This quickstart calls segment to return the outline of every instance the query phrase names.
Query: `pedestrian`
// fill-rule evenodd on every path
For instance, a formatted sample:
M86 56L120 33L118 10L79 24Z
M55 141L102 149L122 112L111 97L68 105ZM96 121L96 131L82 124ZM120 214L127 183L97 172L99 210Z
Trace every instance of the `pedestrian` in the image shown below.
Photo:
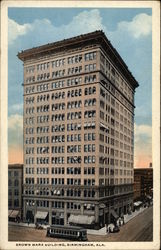
M119 217L119 226L121 226L121 219Z
M28 218L28 227L30 222Z

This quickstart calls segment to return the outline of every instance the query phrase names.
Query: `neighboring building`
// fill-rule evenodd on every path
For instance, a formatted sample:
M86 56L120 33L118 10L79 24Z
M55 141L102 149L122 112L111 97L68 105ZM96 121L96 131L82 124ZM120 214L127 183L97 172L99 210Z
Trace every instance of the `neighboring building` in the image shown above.
M135 168L134 171L134 200L140 200L138 199L144 200L148 197L152 197L153 195L153 168L151 167L147 168Z
M120 56L108 40L102 31L94 32L19 52L18 56L24 63L24 181L23 207L24 219L51 224L81 224L87 227L101 227L131 209L133 201L133 167L134 145L134 95L137 82Z
M22 186L23 178L23 165L21 164L9 164L8 169L8 210L9 210L8 214L9 218L14 220L18 217L21 218L22 214L22 190L23 184Z

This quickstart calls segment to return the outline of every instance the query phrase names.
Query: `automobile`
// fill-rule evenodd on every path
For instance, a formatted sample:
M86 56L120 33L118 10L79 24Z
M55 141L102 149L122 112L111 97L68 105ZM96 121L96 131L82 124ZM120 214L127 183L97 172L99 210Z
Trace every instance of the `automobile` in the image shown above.
M119 232L120 230L118 226L115 226L113 229L113 233Z
M115 233L120 231L120 230L118 226L111 223L111 224L108 225L107 230L109 233Z

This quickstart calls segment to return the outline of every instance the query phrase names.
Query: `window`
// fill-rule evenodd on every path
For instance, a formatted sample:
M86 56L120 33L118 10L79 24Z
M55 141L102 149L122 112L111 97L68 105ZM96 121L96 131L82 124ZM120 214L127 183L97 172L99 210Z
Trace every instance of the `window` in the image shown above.
M95 156L84 156L84 162L85 164L90 163L95 163L95 159L96 160Z
M49 121L49 115L44 115L40 116L37 116L37 123L44 123Z
M67 104L67 109L78 108L80 108L82 104L82 101L81 100L77 101L79 100L75 101L69 102Z
M88 53L87 52L84 56L85 61L94 60L96 59L96 51L93 52Z
M65 173L64 168L65 167L53 167L52 170L52 174L64 174Z
M37 71L41 71L44 70L49 69L50 62L49 64L49 62L45 62L47 63L37 64Z
M52 126L51 131L54 132L61 132L65 131L65 124L62 124L58 125Z
M49 94L45 94L43 95L38 95L37 98L37 103L40 102L44 102L49 100L50 96Z
M95 64L91 64L85 65L85 72L93 71L96 70L96 64L94 63Z
M52 157L52 164L64 164L64 157Z
M82 55L80 54L81 55L77 55L70 57L67 58L68 62L68 64L71 64L78 63L82 62Z
M65 58L60 58L62 59L59 59L52 61L52 65L53 69L55 67L60 67L65 65Z
M86 140L90 141L95 140L95 133L88 133L84 134L84 141L88 141Z
M96 75L88 75L86 76L85 77L85 83L89 83L97 81L96 80Z
M95 94L96 92L96 87L88 87L90 88L85 88L84 94L87 95Z
M68 68L68 75L78 74L82 72L82 66L77 66L79 67Z
M67 93L67 97L71 97L82 96L82 89L76 89L74 90L73 88L71 91L70 89Z
M70 164L81 163L81 156L71 156L67 157L67 163Z
M80 119L81 119L81 112L70 112L72 113L67 113L67 120Z
M81 185L81 179L67 178L67 185Z
M52 147L52 153L64 153L65 147L63 146L56 146Z
M84 152L95 152L95 144L85 144L84 147Z
M14 190L14 195L17 196L19 195L19 190L17 189Z
M65 74L65 69L61 70L55 71L52 72L52 78L55 79L53 78L63 77Z
M65 114L55 114L54 116L53 114L51 120L54 121L64 121L65 119Z
M84 185L87 186L91 186L95 185L95 179L84 179Z
M15 207L19 207L19 200L17 199L14 200L14 205Z
M65 86L65 82L63 79L62 81L52 82L51 87L53 88L51 89L62 88Z
M18 186L19 184L19 180L16 179L14 182L14 186Z
M71 78L67 80L67 86L70 86L77 85L82 83L82 77L79 77L75 78Z
M67 146L67 152L70 153L77 152L81 152L81 145L69 145L71 146Z
M84 114L84 118L92 118L96 116L96 111L94 110L88 110L90 111L85 111Z
M53 178L51 179L52 185L63 185L64 183L64 178Z
M67 140L68 142L77 141L81 141L81 134L70 134L72 135L67 135Z
M51 141L51 142L56 143L61 142L65 142L65 136L64 135L60 135L58 136L52 136Z
M59 110L64 110L65 108L65 103L64 102L62 103L56 103L52 105L52 111Z

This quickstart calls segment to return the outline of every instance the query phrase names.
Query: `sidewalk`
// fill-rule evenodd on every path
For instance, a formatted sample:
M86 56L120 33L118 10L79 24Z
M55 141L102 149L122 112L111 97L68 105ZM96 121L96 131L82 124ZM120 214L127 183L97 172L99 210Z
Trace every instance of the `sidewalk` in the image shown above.
M129 214L125 215L124 214L124 219L125 223L126 223L132 219L136 216L141 213L145 210L147 209L147 207L143 208L145 207L140 207L140 209L135 211L136 212L132 212L132 214L128 215Z
M104 227L98 230L91 229L87 229L87 234L101 235L106 235L107 233L107 229L108 228Z
M146 209L148 208L146 207L147 208L142 207L137 211L131 213L133 214L127 215L129 214L125 215L124 216L124 220L125 224L128 223L128 222L139 214L141 213ZM102 235L106 235L108 234L107 229L108 228L104 227L99 230L93 230L87 229L87 234Z
M25 227L31 228L35 228L35 224L31 223L30 222L28 226L28 223L19 222L21 223L13 222L9 221L8 223L9 225L13 225ZM45 229L50 225L40 225L44 228L42 229Z

